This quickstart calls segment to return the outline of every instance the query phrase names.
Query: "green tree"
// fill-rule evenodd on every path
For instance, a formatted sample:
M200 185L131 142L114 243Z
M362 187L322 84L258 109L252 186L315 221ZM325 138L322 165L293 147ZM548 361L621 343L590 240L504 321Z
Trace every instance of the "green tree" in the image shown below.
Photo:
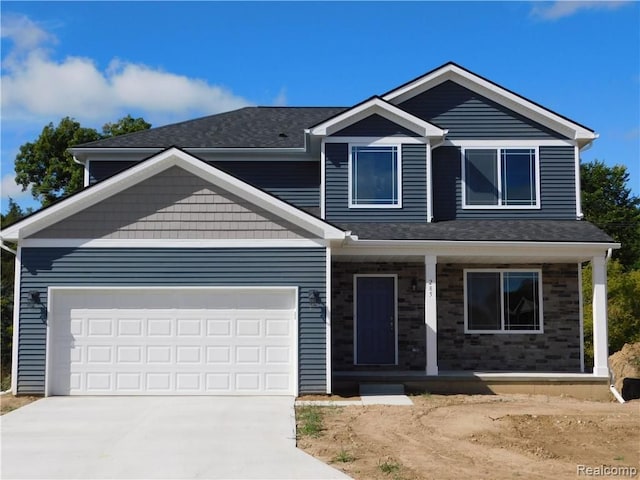
M142 118L134 118L128 115L113 123L106 123L102 128L102 134L103 138L122 135L148 129L152 126Z
M625 344L640 341L640 270L625 271L620 261L615 260L608 262L607 271L608 306L608 335L609 353L611 354L621 349ZM584 327L585 355L585 365L592 365L593 357L593 342L592 301L593 297L592 282L592 268L590 263L583 270Z
M581 164L582 202L585 219L591 222L603 230L622 245L620 249L614 252L614 258L618 259L625 269L640 268L640 198L632 195L630 190L627 186L629 175L625 166L619 165L610 167L597 159L592 162Z
M75 162L72 155L68 151L68 147L105 138L150 128L151 125L141 118L133 118L129 115L114 123L104 124L102 134L91 128L82 127L79 122L69 117L63 118L56 127L51 122L44 127L39 137L33 142L27 142L21 146L15 160L16 181L24 190L30 187L33 197L37 199L45 206L82 188L83 184L83 167Z
M2 390L8 388L4 380L11 372L12 339L13 327L13 306L14 274L15 255L3 249L1 251L1 273L0 296L0 359L2 383ZM10 197L9 205L7 213L0 216L0 228L13 223L28 214L31 211L24 212ZM15 248L15 245L8 244L8 248Z

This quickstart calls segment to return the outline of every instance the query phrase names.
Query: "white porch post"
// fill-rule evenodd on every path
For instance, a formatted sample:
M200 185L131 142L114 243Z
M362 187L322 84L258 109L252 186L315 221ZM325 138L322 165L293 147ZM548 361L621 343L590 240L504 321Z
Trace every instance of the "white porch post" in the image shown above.
M604 256L597 256L592 258L593 292L593 339L594 359L593 374L599 376L609 376L608 363L608 340L607 317L607 283L606 260Z
M426 340L426 375L438 375L437 354L437 313L436 290L436 273L437 257L432 255L427 255L425 258L425 314Z

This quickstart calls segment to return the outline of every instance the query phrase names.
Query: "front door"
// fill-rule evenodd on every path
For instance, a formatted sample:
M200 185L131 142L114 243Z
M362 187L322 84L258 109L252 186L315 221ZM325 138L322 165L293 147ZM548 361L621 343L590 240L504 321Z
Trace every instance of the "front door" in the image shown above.
M355 275L355 282L355 363L361 365L366 364L385 365L396 364L396 277L391 275L383 276L365 276Z

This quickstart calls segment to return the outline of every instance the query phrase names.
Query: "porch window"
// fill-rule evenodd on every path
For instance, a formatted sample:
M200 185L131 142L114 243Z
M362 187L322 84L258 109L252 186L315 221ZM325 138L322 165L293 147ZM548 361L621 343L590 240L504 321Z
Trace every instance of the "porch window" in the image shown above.
M511 270L465 270L465 333L542 333L542 318L541 275L540 271Z
M349 177L349 207L354 208L397 208L401 206L401 173L399 154L399 145L352 145L350 152Z
M538 156L536 148L468 148L463 151L464 208L539 208Z

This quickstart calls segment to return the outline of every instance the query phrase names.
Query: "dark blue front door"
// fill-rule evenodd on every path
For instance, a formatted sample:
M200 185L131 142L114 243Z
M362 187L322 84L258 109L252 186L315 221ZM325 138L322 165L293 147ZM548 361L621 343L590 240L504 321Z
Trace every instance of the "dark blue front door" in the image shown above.
M356 278L356 364L396 364L396 330L395 307L395 277L370 277L365 276Z

